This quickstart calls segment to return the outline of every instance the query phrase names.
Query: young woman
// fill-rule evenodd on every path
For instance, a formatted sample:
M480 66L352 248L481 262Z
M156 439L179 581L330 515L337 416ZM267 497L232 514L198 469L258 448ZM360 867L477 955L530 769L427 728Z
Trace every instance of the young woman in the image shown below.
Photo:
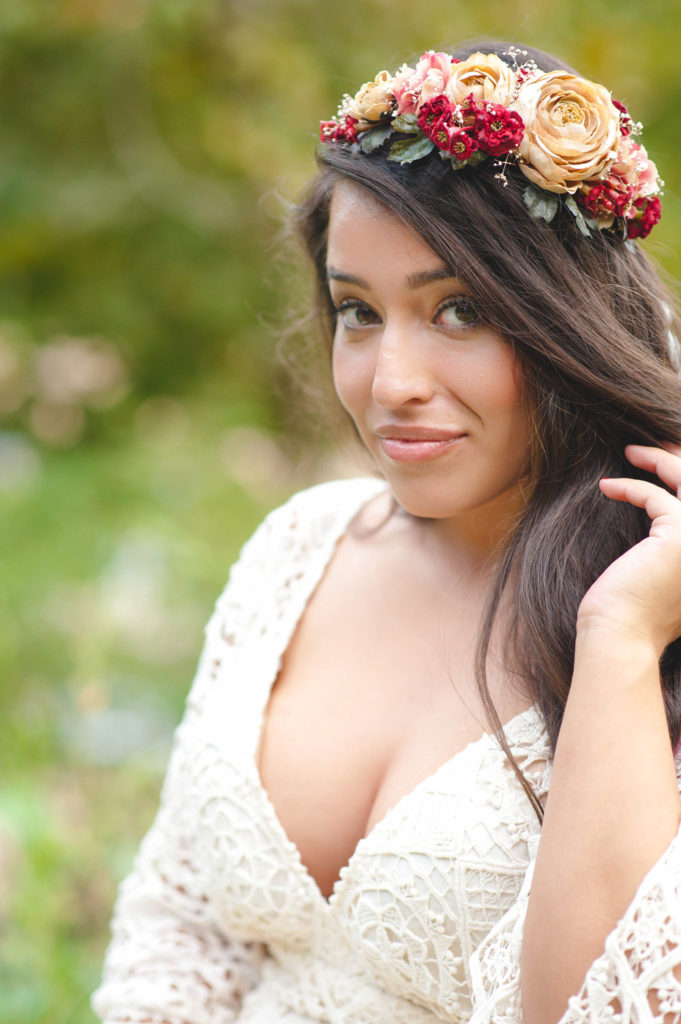
M105 977L94 1005L107 1024L417 1024L681 1022L681 809L674 758L681 732L681 385L673 303L637 243L660 219L659 180L626 110L601 86L580 78L547 55L498 44L479 52L426 53L415 67L378 75L322 126L321 170L297 216L318 276L318 315L330 350L335 390L378 469L379 479L346 480L310 489L270 515L246 546L215 611L165 783L161 810L119 895Z

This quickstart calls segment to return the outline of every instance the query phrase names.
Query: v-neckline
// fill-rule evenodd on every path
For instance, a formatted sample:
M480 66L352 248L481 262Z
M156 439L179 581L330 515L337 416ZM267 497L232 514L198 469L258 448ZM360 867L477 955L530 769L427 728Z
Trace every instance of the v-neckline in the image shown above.
M318 906L330 911L339 898L353 864L365 846L383 829L388 826L393 817L424 788L445 771L452 768L455 762L485 743L497 742L494 733L484 731L476 738L471 740L402 795L360 838L345 864L341 867L328 897L324 895L317 881L303 860L299 847L289 836L280 819L261 777L259 764L267 717L267 711L284 655L314 593L326 573L331 561L348 532L353 521L370 502L381 493L381 488L375 488L358 503L353 503L347 513L340 516L336 529L331 532L320 552L320 556L305 575L307 584L296 603L292 601L292 613L287 625L283 646L268 680L261 680L261 701L256 718L251 754L253 772L262 801L269 814L270 823L278 838L291 854L301 877L312 892ZM532 704L502 725L507 735L521 722L538 714L537 706Z
M308 888L312 889L316 901L329 911L339 899L354 864L366 845L386 828L397 814L403 811L405 805L415 799L420 791L434 782L439 775L453 768L455 763L487 743L497 743L495 734L486 731L455 752L452 756L415 784L412 788L401 795L358 841L347 861L340 869L329 896L325 896L315 878L303 860L299 847L289 836L263 783L255 756L254 764L258 787L263 801L269 813L271 824L293 856L297 867ZM510 744L514 741L511 735L522 721L531 721L538 713L537 706L532 704L502 725Z

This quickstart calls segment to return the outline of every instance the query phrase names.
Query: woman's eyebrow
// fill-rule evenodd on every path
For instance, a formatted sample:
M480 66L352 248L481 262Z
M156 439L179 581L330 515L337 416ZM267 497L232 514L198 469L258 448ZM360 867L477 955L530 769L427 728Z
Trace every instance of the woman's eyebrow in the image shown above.
M410 288L415 289L434 282L449 280L459 280L452 269L445 266L429 270L420 271L407 276L407 283Z
M444 267L429 270L419 271L407 276L406 283L410 288L415 289L437 281L448 280L458 280L456 275L450 268ZM327 272L327 279L343 283L352 284L365 289L370 289L370 284L358 276L328 267Z
M337 270L331 267L327 267L327 279L349 284L353 284L365 289L369 289L370 285L362 279L354 275Z

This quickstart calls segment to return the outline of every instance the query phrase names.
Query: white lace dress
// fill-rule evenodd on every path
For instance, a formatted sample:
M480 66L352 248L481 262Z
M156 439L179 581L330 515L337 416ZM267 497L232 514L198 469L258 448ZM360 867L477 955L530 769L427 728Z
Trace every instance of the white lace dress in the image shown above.
M120 888L102 984L92 999L96 1012L109 1024L349 1024L520 1023L519 960L524 915L540 826L497 741L487 734L471 743L400 800L359 844L326 901L282 828L260 782L255 760L265 706L290 637L341 536L360 507L385 486L379 481L362 479L322 485L300 494L268 517L245 547L207 627L206 641L184 720L178 730L157 819L142 844L132 873ZM626 914L609 938L560 1024L681 1021L681 985L672 972L681 962L681 838L677 837L643 881ZM513 719L505 730L514 753L540 793L546 793L550 772L547 738L539 715L533 708Z

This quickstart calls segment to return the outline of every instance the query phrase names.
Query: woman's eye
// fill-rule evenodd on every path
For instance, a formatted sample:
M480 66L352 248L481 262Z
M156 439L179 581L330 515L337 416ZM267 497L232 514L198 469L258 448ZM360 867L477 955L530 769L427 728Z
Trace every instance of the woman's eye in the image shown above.
M348 302L339 304L337 310L337 314L341 319L344 326L349 329L353 329L371 326L378 322L378 317L376 313L368 307L358 302Z
M448 300L440 307L436 315L436 319L443 327L458 328L472 326L480 322L480 313L474 300L470 296L462 295Z

